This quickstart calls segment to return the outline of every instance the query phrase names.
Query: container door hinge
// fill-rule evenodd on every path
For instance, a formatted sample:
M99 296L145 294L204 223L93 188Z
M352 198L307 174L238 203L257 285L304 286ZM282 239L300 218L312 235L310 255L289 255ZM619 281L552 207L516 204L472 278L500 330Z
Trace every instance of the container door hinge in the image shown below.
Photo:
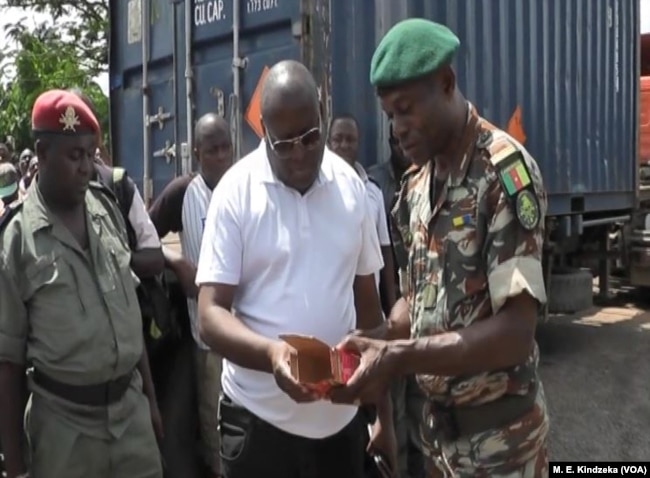
M176 155L176 145L171 143L169 140L166 140L163 148L154 152L153 155L154 158L165 158L168 165L171 161L175 159Z
M156 115L148 115L145 119L145 123L147 127L150 127L153 123L157 123L160 130L162 130L166 121L173 118L173 114L169 112L165 112L163 107L159 106Z
M217 114L222 117L225 117L225 96L223 90L222 90L215 86L210 88L210 93L216 101L217 105Z

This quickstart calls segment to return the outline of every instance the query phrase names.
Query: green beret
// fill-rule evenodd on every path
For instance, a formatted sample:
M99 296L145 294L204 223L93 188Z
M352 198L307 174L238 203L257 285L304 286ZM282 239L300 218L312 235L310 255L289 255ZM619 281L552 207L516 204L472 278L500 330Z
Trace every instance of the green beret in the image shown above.
M383 38L373 54L370 71L370 81L373 86L378 87L391 86L424 76L435 71L440 67L450 64L460 45L460 40L450 29L443 25L424 19L412 18L400 22L393 26Z

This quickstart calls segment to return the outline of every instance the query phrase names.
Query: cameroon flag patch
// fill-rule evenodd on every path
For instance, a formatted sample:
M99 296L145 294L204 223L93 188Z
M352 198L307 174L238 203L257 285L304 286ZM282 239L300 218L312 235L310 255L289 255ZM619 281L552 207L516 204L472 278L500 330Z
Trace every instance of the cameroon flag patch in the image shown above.
M531 184L531 180L527 169L520 154L519 157L509 165L503 168L500 172L501 181L508 195L513 196L517 194L517 193Z

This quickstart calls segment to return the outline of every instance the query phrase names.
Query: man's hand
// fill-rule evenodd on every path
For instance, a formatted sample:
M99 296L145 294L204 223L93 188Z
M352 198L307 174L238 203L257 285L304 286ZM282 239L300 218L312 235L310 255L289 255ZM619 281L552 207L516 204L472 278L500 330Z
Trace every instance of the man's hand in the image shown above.
M397 441L394 427L384 428L378 420L371 428L370 433L370 440L367 449L368 453L379 452L389 461L389 464L393 472L393 476L397 476Z
M333 403L357 404L361 403L376 404L384 397L394 374L394 365L387 352L390 346L388 342L356 336L348 336L337 348L351 352L360 356L360 365L346 385L333 388L329 396Z
M297 403L304 403L316 401L321 398L317 392L311 390L306 386L298 382L292 377L290 369L290 361L291 355L296 353L295 349L285 342L277 342L272 345L270 354L273 372L274 377L279 388L282 390Z

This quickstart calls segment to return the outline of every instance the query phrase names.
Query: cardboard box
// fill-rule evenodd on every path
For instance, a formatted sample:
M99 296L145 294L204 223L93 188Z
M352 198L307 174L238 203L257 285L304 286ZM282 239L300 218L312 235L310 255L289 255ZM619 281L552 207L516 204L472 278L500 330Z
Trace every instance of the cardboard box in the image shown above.
M281 335L280 338L296 349L297 353L292 355L290 365L292 376L302 384L311 385L322 391L336 385L345 384L353 374L359 365L360 357L354 354L332 348L321 341L313 337L298 335Z

